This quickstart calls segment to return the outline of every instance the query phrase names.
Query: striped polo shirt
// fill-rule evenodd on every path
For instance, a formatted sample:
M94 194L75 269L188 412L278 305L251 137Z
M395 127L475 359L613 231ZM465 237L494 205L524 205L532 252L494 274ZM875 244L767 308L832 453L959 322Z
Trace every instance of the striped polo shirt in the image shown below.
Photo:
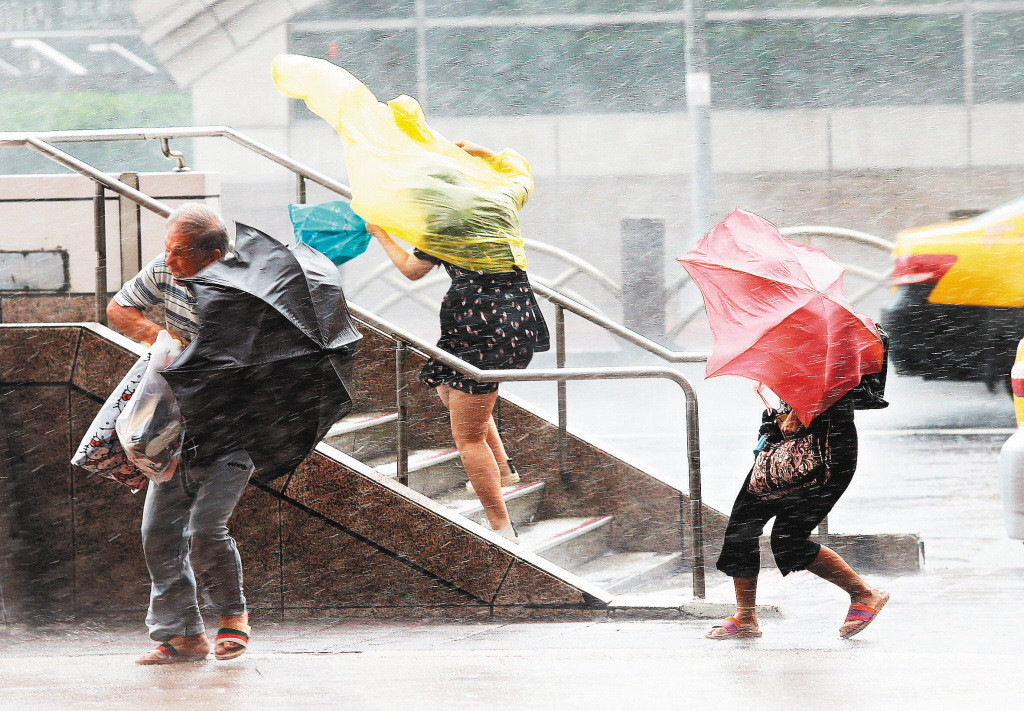
M124 284L120 290L113 298L118 305L144 310L148 307L161 305L165 306L165 323L168 330L185 336L190 340L194 339L198 330L196 314L196 298L192 290L187 286L174 281L172 274L166 265L164 255L159 255L133 278Z

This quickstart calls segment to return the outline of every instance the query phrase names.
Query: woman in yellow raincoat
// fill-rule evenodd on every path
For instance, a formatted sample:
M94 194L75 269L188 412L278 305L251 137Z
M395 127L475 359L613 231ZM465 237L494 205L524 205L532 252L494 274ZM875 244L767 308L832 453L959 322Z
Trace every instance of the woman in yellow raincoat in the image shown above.
M482 369L526 368L535 352L549 349L549 334L525 271L511 264L507 271L489 272L464 268L419 249L407 252L382 228L369 224L368 229L403 275L412 280L420 279L436 266L444 266L452 281L440 308L441 334L439 347ZM505 507L501 487L518 483L519 477L504 448L492 415L498 388L497 383L480 382L463 375L433 358L424 366L420 378L434 388L450 412L452 433L473 489L481 501L492 529L510 540L519 541ZM469 142L458 142L459 146L469 154L492 164L518 165L528 179L526 163L510 150L500 154ZM511 196L521 206L529 193L524 180L519 194Z
M534 187L529 163L509 148L499 153L475 144L450 141L429 127L416 100L402 95L385 104L378 101L371 91L343 68L318 59L281 54L271 66L276 87L288 96L303 99L309 108L335 128L343 142L352 195L352 209L363 218L396 267L411 280L419 279L436 266L443 266L453 281L439 309L442 334L437 346L482 369L525 368L535 352L549 349L548 331L525 272L526 258L517 215ZM435 389L450 412L452 431L472 488L480 499L491 527L506 538L518 540L504 504L501 486L515 484L519 478L503 446L491 413L497 398L497 383L476 381L435 360L428 361L420 378ZM415 248L410 254L392 238L392 234Z

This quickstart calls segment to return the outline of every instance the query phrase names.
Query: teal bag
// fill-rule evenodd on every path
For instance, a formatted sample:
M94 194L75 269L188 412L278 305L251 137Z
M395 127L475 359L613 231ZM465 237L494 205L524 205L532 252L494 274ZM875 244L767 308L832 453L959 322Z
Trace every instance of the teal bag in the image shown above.
M334 201L314 205L296 204L288 204L289 215L294 227L295 238L297 242L304 243L326 255L335 265L340 265L363 253L367 248L372 236L366 231L365 221L353 212L349 203L345 201Z

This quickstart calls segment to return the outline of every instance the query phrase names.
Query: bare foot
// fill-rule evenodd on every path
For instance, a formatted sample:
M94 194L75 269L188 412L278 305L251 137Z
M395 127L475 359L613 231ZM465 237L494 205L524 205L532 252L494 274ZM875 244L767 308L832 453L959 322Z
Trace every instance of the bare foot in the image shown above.
M169 664L193 661L200 661L206 658L210 651L210 644L204 634L185 636L177 636L172 638L165 643L161 643L155 648L144 653L136 660L136 664L145 665Z
M884 594L884 593L874 588L869 588L868 592L856 595L851 595L851 604L863 604L876 609Z
M222 640L216 642L215 655L218 659L229 659L237 657L244 653L247 647L247 643L243 643L242 640ZM220 616L220 628L229 628L241 631L247 635L251 632L251 628L248 623L248 615L246 611L240 615L226 616Z

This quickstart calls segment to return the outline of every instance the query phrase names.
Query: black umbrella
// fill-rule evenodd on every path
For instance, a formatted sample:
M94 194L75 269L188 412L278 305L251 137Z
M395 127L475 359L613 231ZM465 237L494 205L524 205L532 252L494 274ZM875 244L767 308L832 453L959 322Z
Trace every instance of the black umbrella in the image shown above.
M256 477L264 482L292 471L325 435L329 427L351 410L351 400L342 379L360 339L348 312L338 269L327 257L302 243L290 248L258 230L236 222L236 240L233 254L207 267L197 276L182 280L191 286L197 298L198 335L176 361L162 373L177 396L185 427L188 460L196 465L228 452L244 448L256 466Z

